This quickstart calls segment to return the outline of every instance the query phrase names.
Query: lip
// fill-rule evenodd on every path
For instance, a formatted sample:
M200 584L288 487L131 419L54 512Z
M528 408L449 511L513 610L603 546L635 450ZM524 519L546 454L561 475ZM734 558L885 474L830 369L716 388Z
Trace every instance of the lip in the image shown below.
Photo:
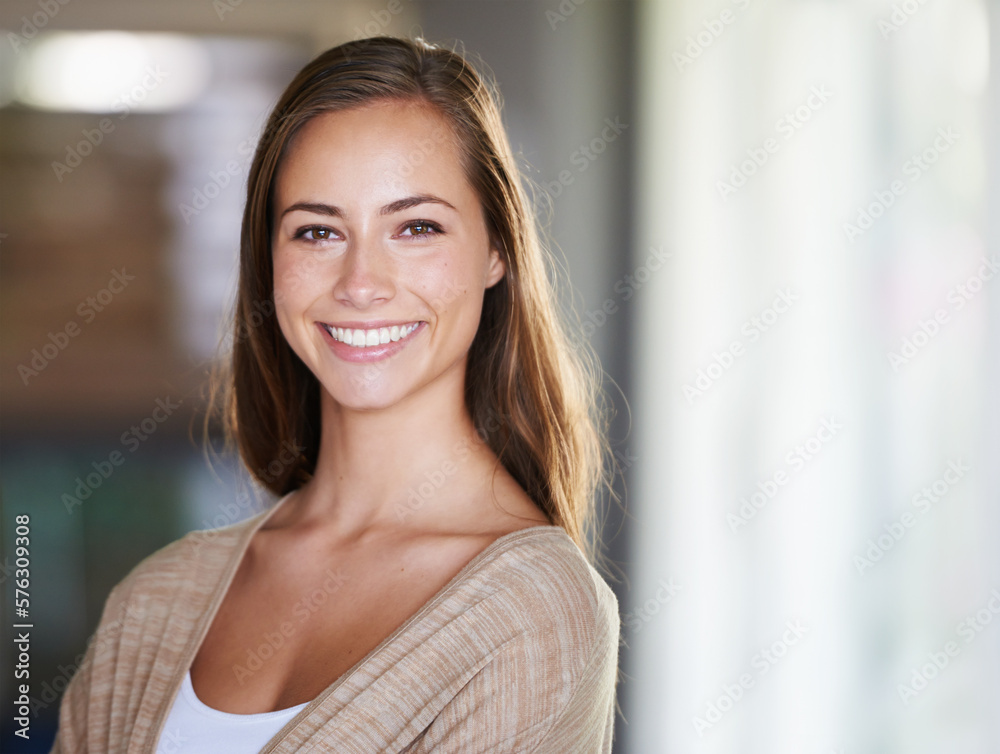
M378 329L383 327L402 326L416 322L421 322L418 320L398 320L394 321L386 320L374 320L370 321L351 321L335 322L317 323L320 324L326 324L335 328L340 327L344 328L368 330L369 329Z
M323 338L335 355L345 361L356 363L367 363L379 361L389 358L399 352L404 348L425 329L426 321L419 321L417 327L404 339L374 346L359 348L335 340L330 334L323 323L317 322L316 326L320 331ZM373 329L398 325L405 325L414 321L398 321L392 322L383 320L364 323L325 323L335 327L340 327L356 329Z

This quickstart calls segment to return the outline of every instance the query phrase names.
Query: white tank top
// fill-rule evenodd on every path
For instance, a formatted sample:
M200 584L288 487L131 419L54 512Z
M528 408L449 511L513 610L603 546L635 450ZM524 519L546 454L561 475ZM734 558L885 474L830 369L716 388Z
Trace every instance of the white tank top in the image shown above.
M237 754L257 754L272 737L309 702L286 709L256 714L238 714L223 712L207 706L196 697L189 670L174 701L158 742L156 754L215 754L222 752Z

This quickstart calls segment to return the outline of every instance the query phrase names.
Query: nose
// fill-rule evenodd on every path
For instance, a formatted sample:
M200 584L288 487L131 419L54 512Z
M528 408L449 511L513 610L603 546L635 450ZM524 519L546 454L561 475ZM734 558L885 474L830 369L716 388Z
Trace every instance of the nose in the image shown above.
M376 240L366 241L357 237L349 241L334 287L334 295L337 300L347 306L359 309L365 309L380 301L390 300L395 292L394 264L386 252Z

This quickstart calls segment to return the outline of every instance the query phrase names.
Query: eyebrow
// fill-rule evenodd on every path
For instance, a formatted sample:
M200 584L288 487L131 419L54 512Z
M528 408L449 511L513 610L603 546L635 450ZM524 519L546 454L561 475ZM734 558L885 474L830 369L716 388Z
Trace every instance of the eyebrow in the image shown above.
M400 212L418 205L428 203L441 204L457 212L458 211L452 204L441 198L430 194L421 194L407 197L394 201L380 208L379 215L384 216ZM298 210L334 217L344 218L344 211L337 206L318 202L301 201L291 205L282 212L281 217L290 212Z

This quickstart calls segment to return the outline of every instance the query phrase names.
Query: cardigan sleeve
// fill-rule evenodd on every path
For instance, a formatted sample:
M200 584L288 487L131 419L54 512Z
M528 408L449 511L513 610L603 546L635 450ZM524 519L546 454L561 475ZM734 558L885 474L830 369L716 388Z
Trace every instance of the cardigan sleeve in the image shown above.
M414 754L476 753L589 754L610 754L613 736L620 627L617 601L611 589L602 583L587 599L562 604L556 599L524 616L527 628L500 646L494 655L448 703L407 752Z
M56 736L50 754L78 754L86 751L88 695L94 651L93 641L86 651L82 664L74 674L66 688L60 703Z
M106 629L110 606L115 604L121 586L116 584L107 597L98 626L88 642L82 661L67 685L60 702L56 735L50 754L81 754L88 751L88 727L87 722L93 688L93 667L102 636Z
M50 754L77 754L120 751L127 747L127 738L135 722L135 714L123 715L115 700L125 692L137 692L127 684L134 684L138 649L134 636L141 636L146 618L152 618L152 626L162 626L162 614L158 618L148 608L163 587L164 575L169 571L173 580L184 579L191 560L189 553L191 534L167 545L143 559L108 593L97 628L90 638L81 663L64 691L60 702L56 736ZM127 658L122 656L122 638L126 632L132 632ZM129 680L123 681L119 674L128 667ZM186 569L179 575L174 575L178 562Z

